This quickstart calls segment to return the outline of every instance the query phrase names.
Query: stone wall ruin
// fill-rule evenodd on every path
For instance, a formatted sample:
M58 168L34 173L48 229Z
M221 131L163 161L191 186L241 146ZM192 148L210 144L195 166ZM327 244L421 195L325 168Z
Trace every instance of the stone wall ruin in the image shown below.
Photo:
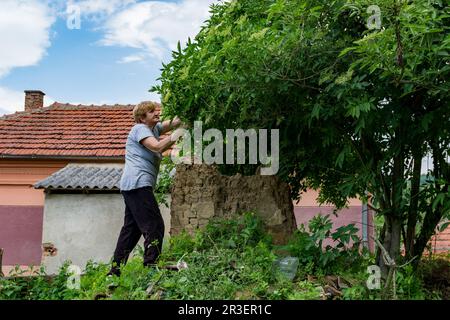
M289 187L276 176L263 176L259 175L245 176L238 174L231 176L222 175L215 167L204 164L198 165L188 165L182 164L177 166L172 192L171 213L171 235L177 234L184 230L192 234L195 229L205 226L212 217L228 217L235 213L254 212L261 217L269 234L271 234L276 244L285 243L296 228L293 205L289 193Z

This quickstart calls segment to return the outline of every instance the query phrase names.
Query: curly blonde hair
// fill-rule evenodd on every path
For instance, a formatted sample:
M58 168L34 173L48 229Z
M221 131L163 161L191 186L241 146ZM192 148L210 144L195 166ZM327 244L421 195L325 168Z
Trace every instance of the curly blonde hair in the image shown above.
M134 119L136 123L141 123L141 119L144 118L147 112L151 112L155 110L158 106L158 104L154 102L150 101L143 101L138 104L134 107L133 112Z

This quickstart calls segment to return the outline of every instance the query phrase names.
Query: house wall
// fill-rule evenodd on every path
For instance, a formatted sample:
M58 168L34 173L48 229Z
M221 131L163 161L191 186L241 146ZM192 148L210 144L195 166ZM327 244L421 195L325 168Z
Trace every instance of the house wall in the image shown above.
M41 260L42 226L43 216L44 194L42 190L37 190L33 188L33 184L62 168L67 164L67 161L13 160L0 159L0 247L4 249L3 266L4 264L4 272L8 273L11 268L7 266L19 265L24 266L35 265L39 265Z
M294 210L295 215L298 226L304 225L307 231L309 221L315 216L319 214L322 215L328 215L333 224L332 232L338 228L350 224L354 224L359 230L357 234L363 240L362 227L362 206L352 206L338 211L336 217L333 213L333 207L323 207L313 206L304 207L296 206ZM373 252L375 248L373 239L371 238L374 234L372 213L369 210L368 219L368 237L367 244L370 251ZM324 241L324 245L333 245L333 241L326 240L328 241Z
M90 162L101 163L107 160L82 160L72 161L61 159L62 160L24 159L6 159L2 158L0 161L0 247L4 249L3 264L3 271L6 275L14 266L18 265L27 270L29 265L40 265L42 253L42 235L44 202L45 196L43 190L33 188L34 184L66 166L70 162L79 162L79 163ZM108 163L113 162L108 159Z
M309 220L318 214L325 215L329 214L333 224L333 230L335 230L339 227L352 223L359 229L358 235L362 238L362 202L357 199L350 199L349 201L348 208L343 209L338 211L338 217L334 216L332 212L334 207L330 204L318 205L316 200L318 196L318 191L314 190L308 190L307 192L302 194L300 201L294 201L294 209L297 225L299 226L303 223L307 228ZM432 237L430 243L433 253L442 253L450 251L450 226ZM374 235L374 212L368 210L368 216L367 227L368 233L368 242L369 248L373 253L375 249L375 244L372 238ZM329 241L324 244L331 244Z
M318 191L314 190L308 190L307 192L303 193L299 202L294 201L294 212L297 224L299 227L303 224L308 231L308 222L316 215L329 215L333 225L332 231L334 231L338 228L350 224L354 224L359 230L357 234L363 240L363 217L362 213L363 209L361 200L355 199L349 199L348 208L341 209L337 212L337 216L333 215L334 206L330 204L318 205L317 201ZM367 244L370 251L374 253L375 245L372 236L374 236L373 215L372 211L368 211L367 222ZM333 241L326 240L323 245L333 245Z
M113 194L46 194L44 214L43 243L51 243L56 250L55 256L49 255L44 256L42 262L48 273L56 273L65 260L71 260L73 264L79 266L83 269L89 260L100 262L109 262L113 254L124 218L124 203L121 193ZM165 224L165 239L169 237L170 223L170 211L163 204L160 208Z
M446 229L436 235L432 237L431 241L430 241L433 252L434 253L440 253L449 252L450 250L450 227L449 225Z
M294 206L301 207L318 207L317 199L320 193L316 190L309 189L308 191L301 194L300 202L294 201ZM352 198L353 199L349 199L349 201L348 205L351 206L361 206L362 204L360 200ZM331 204L324 204L320 206L323 207L333 207L333 205Z

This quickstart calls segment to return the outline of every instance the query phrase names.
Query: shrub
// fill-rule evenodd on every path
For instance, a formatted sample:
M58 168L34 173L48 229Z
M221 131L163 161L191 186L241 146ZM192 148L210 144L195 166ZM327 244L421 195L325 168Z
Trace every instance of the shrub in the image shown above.
M70 275L68 268L71 262L67 261L61 267L58 274L54 277L50 277L45 274L45 269L42 267L31 276L24 277L23 272L18 267L9 275L12 279L0 279L0 300L6 299L13 300L65 300L77 298L77 290L71 289L67 285Z
M287 247L288 251L293 255L299 258L300 263L305 273L316 274L323 274L323 275L342 272L354 272L361 269L361 265L365 265L364 260L368 259L368 252L363 249L361 255L360 248L361 241L357 235L358 229L352 224L338 228L336 231L332 232L332 223L328 215L324 216L318 215L309 221L309 232L306 231L303 225L294 234ZM324 241L328 239L337 244L333 246L328 245L324 247Z
M215 246L234 249L241 249L247 246L254 246L260 242L263 242L270 246L272 242L271 238L264 230L264 226L262 220L253 213L246 213L242 215L237 215L230 218L216 218L211 220L207 225L203 231L198 233L196 239L198 249L205 249L211 246Z

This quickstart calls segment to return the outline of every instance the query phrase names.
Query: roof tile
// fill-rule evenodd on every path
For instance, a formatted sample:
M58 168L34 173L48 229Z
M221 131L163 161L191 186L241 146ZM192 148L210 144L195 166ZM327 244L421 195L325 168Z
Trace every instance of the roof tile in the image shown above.
M0 117L0 156L55 156L112 157L123 157L125 153L125 144L128 133L134 123L132 112L134 105L109 105L95 106L66 104L55 102L51 106L27 112L17 112L13 114Z

